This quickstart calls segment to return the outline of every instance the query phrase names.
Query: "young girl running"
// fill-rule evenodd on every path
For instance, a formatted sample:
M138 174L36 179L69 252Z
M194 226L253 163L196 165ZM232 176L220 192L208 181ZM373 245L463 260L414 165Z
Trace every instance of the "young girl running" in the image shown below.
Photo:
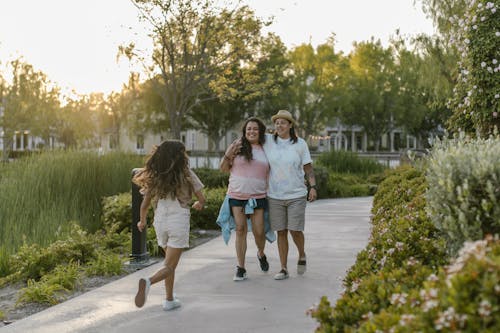
M153 225L156 233L158 244L164 249L165 255L164 266L151 277L140 279L135 301L136 307L141 307L145 304L148 294L151 285L164 280L166 292L166 298L163 302L163 309L167 311L180 307L181 303L173 294L175 271L183 249L189 246L190 215L190 203L194 192L198 200L193 203L191 207L197 210L201 210L205 202L205 198L201 191L203 185L197 176L189 167L189 160L182 142L166 140L159 146L154 148L143 169L133 177L134 183L141 187L141 192L144 196L140 209L140 220L137 224L137 228L142 232L146 225L146 218L149 207L152 203L155 208Z

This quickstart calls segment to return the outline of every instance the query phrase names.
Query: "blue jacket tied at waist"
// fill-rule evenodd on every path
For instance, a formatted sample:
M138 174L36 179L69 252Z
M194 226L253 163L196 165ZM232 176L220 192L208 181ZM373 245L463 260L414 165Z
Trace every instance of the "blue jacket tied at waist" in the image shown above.
M227 194L220 208L218 217L216 222L221 228L223 238L227 246L231 235L231 231L236 229L236 225L234 219L231 213L231 209L229 203L229 197ZM276 241L276 236L270 227L268 210L267 207L264 211L264 230L267 241L272 242ZM255 199L251 197L247 202L244 208L245 209L245 213L250 215L254 213L254 209L257 204ZM247 219L248 227L248 231L251 231L251 219L249 218Z

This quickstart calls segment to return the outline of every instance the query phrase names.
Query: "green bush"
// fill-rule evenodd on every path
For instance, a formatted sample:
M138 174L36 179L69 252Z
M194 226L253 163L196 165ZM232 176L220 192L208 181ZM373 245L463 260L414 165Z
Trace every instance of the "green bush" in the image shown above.
M314 170L318 187L318 198L322 199L329 198L367 196L374 195L377 190L377 186L385 177L384 173L385 167L373 160L358 157L355 153L342 151L333 151L320 154L314 166Z
M107 276L118 275L123 272L123 259L119 255L110 252L103 254L98 254L93 260L89 262L86 268L86 272L88 276Z
M102 224L105 229L116 225L115 232L121 232L124 230L130 231L132 223L132 199L131 192L127 192L103 198L102 203L103 208L102 219ZM151 206L148 215L148 220L153 219L153 210Z
M0 279L0 286L12 283L26 282L27 286L20 291L17 303L27 303L31 302L55 304L64 299L67 291L75 289L79 284L84 275L115 275L123 272L123 261L128 258L130 246L130 232L124 230L120 233L116 232L117 224L106 230L102 230L90 235L74 222L69 232L61 235L59 239L45 248L36 243L23 245L16 254L9 257L9 270L10 274Z
M329 151L331 152L322 153L317 159L317 164L325 166L329 170L336 173L349 174L357 174L367 176L373 174L384 172L385 167L373 159L361 158L356 153L345 151Z
M191 229L220 229L216 222L219 212L221 206L224 200L227 190L226 188L214 188L212 189L204 189L203 192L206 198L206 201L204 209L200 211L197 211L193 209L191 211Z
M81 280L81 277L79 273L79 265L74 262L69 262L71 263L56 266L53 271L44 275L39 281L30 278L27 282L27 287L21 289L18 296L17 304L22 303L39 303L53 305L58 303L64 299L64 292L73 290L77 287Z
M484 240L468 243L462 249L459 256L450 266L440 269L438 274L431 274L426 278L421 287L408 291L394 291L390 297L391 305L384 310L367 318L359 328L357 332L433 332L437 331L473 333L478 332L500 332L500 288L498 282L500 278L500 240L490 237Z
M224 173L218 169L204 168L197 168L193 170L198 176L206 188L212 188L227 187L229 180L229 173Z
M35 243L31 244L25 244L20 248L16 254L10 257L9 264L12 273L11 280L16 281L20 280L25 281L30 279L37 281L46 274L52 271L58 264L67 264L71 262L85 263L91 260L96 256L97 247L97 240L96 236L89 234L80 228L77 224L74 224L67 238L63 240L58 240L51 244L47 247L43 247Z
M368 184L359 176L350 174L346 174L330 173L327 183L327 187L328 197L332 198L349 197L368 196L373 194L376 187L373 187Z
M129 231L132 223L132 211L131 192L126 192L115 195L102 198L103 211L102 216L102 224L106 227L110 227L116 224L117 226L117 233L125 229Z
M344 280L346 291L332 308L324 297L319 306L310 311L310 315L319 321L317 332L346 332L355 331L365 320L389 307L391 303L391 295L395 293L409 293L413 290L420 288L428 275L434 272L447 261L444 243L433 223L429 219L425 211L426 200L424 196L427 186L423 172L407 165L387 172L385 180L381 183L374 198L371 236L367 247L358 254L356 262L349 270Z
M113 225L105 228L97 233L99 237L98 238L100 243L103 248L119 254L127 253L131 248L131 242L132 242L130 230L128 229L124 229L120 232L118 232L118 224Z
M494 132L495 127L500 129L500 100L499 95L500 77L498 73L500 57L500 39L498 35L500 31L500 4L498 0L477 0L467 2L464 18L450 18L450 20L460 20L460 24L454 22L459 29L452 38L460 56L457 83L453 90L454 94L451 105L454 113L449 121L449 125L454 131L465 130L473 134L477 132L484 136Z
M18 299L16 303L38 303L52 305L58 304L61 300L61 296L60 296L65 289L61 285L55 284L51 284L44 281L38 282L34 280L28 280L27 287L20 290Z
M328 185L329 175L329 170L324 166L320 164L316 164L318 165L314 165L314 170L315 178L317 186L317 194L319 199L331 198L332 196L330 189L330 186Z
M462 137L437 143L434 149L428 166L427 177L429 188L426 195L428 203L428 212L436 226L443 234L447 241L451 254L456 254L466 240L480 240L487 234L499 234L500 227L500 137L485 139L476 139L472 140Z
M56 266L52 272L43 276L40 282L45 282L49 284L56 284L69 291L75 289L78 285L80 283L81 279L79 272L79 264L74 262L69 262L71 263Z

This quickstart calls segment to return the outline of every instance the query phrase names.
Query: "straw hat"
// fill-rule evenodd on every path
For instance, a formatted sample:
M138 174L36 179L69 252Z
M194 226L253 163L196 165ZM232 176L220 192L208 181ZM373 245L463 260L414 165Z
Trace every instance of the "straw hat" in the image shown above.
M296 122L289 111L285 110L279 110L277 114L273 115L271 118L272 122L274 123L276 119L280 119L279 118L288 120L289 121L294 125L296 125Z

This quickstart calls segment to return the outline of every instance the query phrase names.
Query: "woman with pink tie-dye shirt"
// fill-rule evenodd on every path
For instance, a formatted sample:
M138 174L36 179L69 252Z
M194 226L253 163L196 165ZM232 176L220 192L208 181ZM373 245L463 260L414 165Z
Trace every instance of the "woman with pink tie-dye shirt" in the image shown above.
M247 247L247 234L248 230L247 217L251 219L252 230L258 250L257 256L262 271L268 271L269 265L264 252L265 241L264 220L264 210L267 206L266 194L269 169L269 164L263 149L266 127L259 118L249 118L242 127L242 137L231 144L226 151L220 165L221 171L230 172L228 190L229 204L236 226L236 237L235 244L238 263L233 281L242 281L246 279L245 258ZM246 211L250 207L253 213Z

